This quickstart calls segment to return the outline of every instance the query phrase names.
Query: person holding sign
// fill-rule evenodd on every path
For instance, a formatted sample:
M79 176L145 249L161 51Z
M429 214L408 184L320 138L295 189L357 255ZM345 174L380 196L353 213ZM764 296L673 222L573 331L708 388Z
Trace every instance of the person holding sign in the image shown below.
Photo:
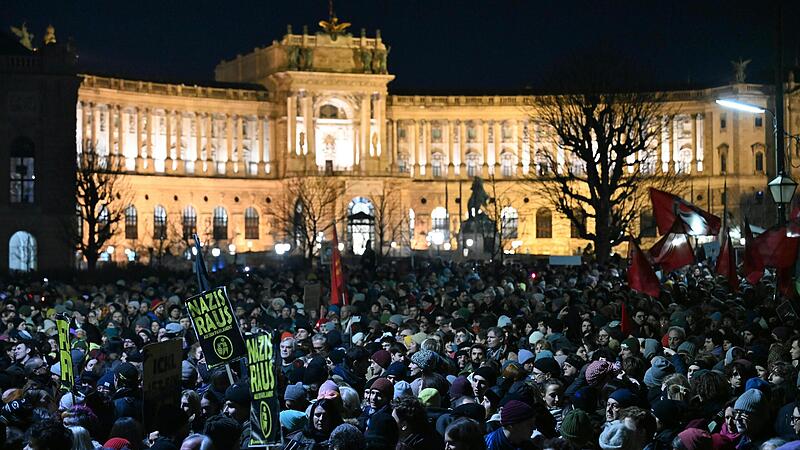
M317 401L312 407L310 413L311 419L303 430L294 433L288 436L288 441L282 450L327 450L329 446L328 441L332 431L339 425L343 423L340 408L341 400L337 398L333 399L324 398Z

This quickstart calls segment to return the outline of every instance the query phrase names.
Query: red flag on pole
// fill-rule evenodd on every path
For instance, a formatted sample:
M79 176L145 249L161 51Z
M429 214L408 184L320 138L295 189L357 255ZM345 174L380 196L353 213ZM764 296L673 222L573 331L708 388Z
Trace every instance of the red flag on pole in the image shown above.
M621 331L624 336L629 336L633 330L631 319L629 315L627 309L626 304L623 300L621 307Z
M633 290L639 292L658 298L660 293L660 283L652 267L644 254L636 243L631 238L629 246L629 253L628 257L630 264L626 275L629 287Z
M673 271L682 267L695 263L694 251L686 235L682 232L680 224L676 223L673 227L673 231L666 234L650 248L648 252L654 264L659 265L661 269L667 272Z
M738 291L739 285L739 280L737 274L736 257L728 231L726 232L716 264L716 271L718 275L725 276L728 282L730 288L734 291Z
M338 238L335 224L334 223L333 230L331 268L330 305L348 305L344 279L343 268L340 251L338 247Z
M782 269L794 267L797 259L799 238L787 236L787 227L783 226L770 228L753 240L755 249L760 255L763 261L764 266Z
M672 194L650 187L650 196L653 208L653 212L659 234L667 234L673 231L676 223L680 225L679 231L692 236L711 235L718 235L721 227L721 219L682 199Z
M743 265L744 275L747 280L750 284L755 284L760 280L764 273L765 265L760 253L757 248L748 220L745 218L744 234L745 238L745 248Z

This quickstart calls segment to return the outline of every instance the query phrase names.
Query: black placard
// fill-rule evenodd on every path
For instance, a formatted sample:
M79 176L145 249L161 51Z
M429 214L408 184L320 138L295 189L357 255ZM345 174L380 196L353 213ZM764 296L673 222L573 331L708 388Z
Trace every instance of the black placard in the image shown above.
M245 356L246 348L234 313L227 295L225 287L219 287L209 290L185 300L193 326L204 354L207 366L213 368L239 359Z

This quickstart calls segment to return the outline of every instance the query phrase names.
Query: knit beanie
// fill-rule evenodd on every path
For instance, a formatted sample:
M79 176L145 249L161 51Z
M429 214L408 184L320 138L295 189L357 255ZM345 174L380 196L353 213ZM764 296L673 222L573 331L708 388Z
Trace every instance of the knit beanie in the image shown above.
M122 449L131 447L131 443L126 439L118 437L114 437L106 441L106 442L103 446L104 449L122 450Z
M757 389L765 393L771 393L771 385L766 381L759 377L753 377L748 379L745 385L745 391L752 389Z
M537 359L534 364L534 367L542 372L557 376L559 375L561 371L560 367L555 359L553 357Z
M536 360L548 358L554 358L554 354L549 350L544 349L537 352L535 359Z
M614 374L619 372L619 367L612 363L600 360L591 362L587 367L585 373L585 379L589 385L594 385L604 383L609 376L613 376Z
M426 388L421 390L418 397L423 406L427 408L439 408L441 404L441 400L440 396L438 392L435 388Z
M435 353L429 350L420 350L412 355L410 359L415 364L424 372L428 372L434 369L436 364L436 359L437 357Z
M391 362L391 354L387 351L382 349L372 354L371 359L376 363L383 369L387 369Z
M526 349L521 349L518 353L518 360L519 364L523 364L523 365L530 360L535 358L535 355L530 351Z
M539 331L535 331L530 335L529 340L530 345L534 345L545 338L544 334Z
M462 376L457 378L452 382L448 392L450 400L453 401L461 397L465 396L469 396L473 394L471 386L469 380L465 377Z
M683 405L681 401L666 399L668 400L660 400L653 403L652 408L653 415L668 428L671 428L679 423L681 418L681 412Z
M618 450L627 449L630 444L632 434L633 434L632 430L620 422L615 422L606 427L600 435L598 442L601 449L604 450Z
M621 388L616 390L609 395L609 398L613 399L619 404L620 408L623 408L636 405L637 401L636 395L630 390L626 388Z
M384 399L388 400L393 398L394 394L394 385L386 378L382 377L375 380L372 384L370 388L378 391L382 394Z
M413 395L413 391L410 383L401 380L396 382L393 387L394 389L394 394L393 398L397 398L401 397L405 395Z
M533 417L534 415L534 410L526 403L516 400L511 400L503 406L500 414L501 424L503 426L511 425L523 422Z
M736 349L742 350L741 347L733 346L726 351L726 352L724 360L724 364L725 366L730 365L733 361L733 351Z
M560 430L563 437L579 443L583 443L591 441L593 437L593 426L589 416L584 410L576 409L567 413L563 418Z
M298 383L290 385L286 387L284 395L284 400L295 401L301 400L306 398L306 390L302 383L298 382Z
M331 399L339 397L339 390L338 386L335 382L331 380L327 380L319 387L318 391L318 395L317 399L321 399L326 398Z
M249 386L248 384L234 384L226 389L225 394L225 400L234 403L238 405L250 405L251 402Z
M654 339L649 338L644 340L644 357L648 360L657 355L661 354L663 347L658 341Z
M407 369L406 365L401 361L397 361L390 364L387 369L386 376L390 375L401 378L405 377Z
M485 379L488 385L492 386L496 384L497 375L495 371L490 367L484 366L480 367L473 372L473 375L478 375Z
M712 439L710 434L702 429L694 428L688 428L677 435L686 450L712 450Z
M286 429L290 433L303 429L308 421L308 419L304 412L292 410L284 410L279 412L279 420L282 427Z
M738 397L734 405L734 410L740 410L744 412L752 414L761 412L766 405L766 400L762 392L757 389L749 389Z
M696 351L696 347L694 343L687 341L683 341L679 346L676 353L688 355L690 359L694 358Z
M669 360L662 356L657 356L652 359L650 368L646 372L644 378L644 383L649 387L661 387L663 381L665 377L675 372L675 368Z
M634 355L639 355L640 351L640 347L639 340L636 338L627 338L621 342L621 345L628 348Z

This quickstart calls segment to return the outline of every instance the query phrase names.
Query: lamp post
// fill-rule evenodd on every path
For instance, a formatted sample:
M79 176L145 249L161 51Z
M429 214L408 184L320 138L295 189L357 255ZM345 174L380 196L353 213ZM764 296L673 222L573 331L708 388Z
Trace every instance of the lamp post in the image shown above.
M785 172L785 157L784 142L786 135L783 125L782 114L783 86L781 82L776 90L780 92L776 97L776 109L778 113L768 109L730 99L719 99L715 102L724 107L740 111L758 114L763 114L768 112L772 115L775 138L776 162L776 177L767 184L778 211L778 225L785 224L786 217L785 210L791 202L798 184ZM781 98L781 103L777 103L777 98Z

